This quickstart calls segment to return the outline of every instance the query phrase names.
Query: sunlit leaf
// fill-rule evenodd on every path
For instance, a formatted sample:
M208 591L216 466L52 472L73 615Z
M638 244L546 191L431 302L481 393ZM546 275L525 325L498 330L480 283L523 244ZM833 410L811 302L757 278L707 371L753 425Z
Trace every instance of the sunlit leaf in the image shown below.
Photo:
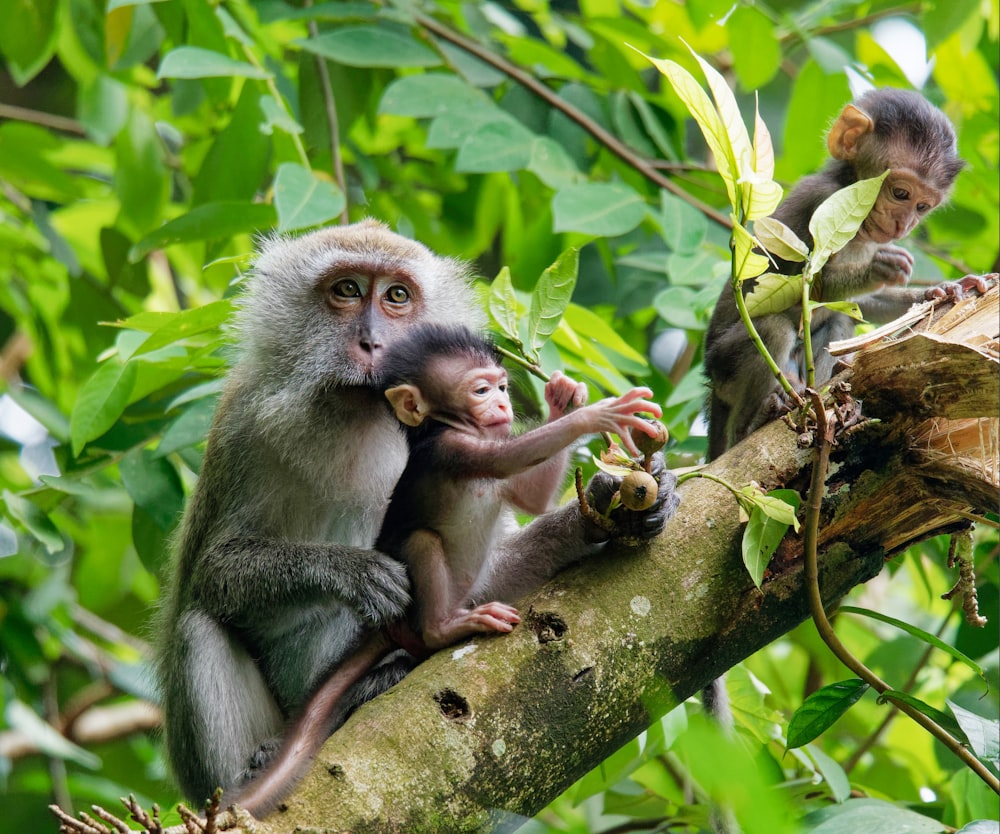
M519 302L513 287L509 268L504 266L491 284L488 305L488 309L491 319L503 335L515 342L519 341L518 330L518 321L522 313L522 306Z
M579 262L579 250L572 247L561 254L554 264L545 270L536 285L531 297L528 326L529 343L534 350L540 349L556 329L571 298L576 284Z
M984 669L972 659L932 634L911 624L874 610L852 606L840 606L839 612L850 613L863 616L889 624L944 652L970 668L980 677L985 677Z
M750 161L753 157L752 147L747 129L732 91L725 79L714 67L702 58L689 47L689 49L701 67L717 106L717 111L725 130L733 160L738 165L744 160ZM733 172L738 179L742 173L737 169Z
M43 545L49 554L56 554L64 549L64 541L58 529L47 514L32 501L5 490L2 494L3 501L10 516L18 522L39 542Z
M274 184L274 202L279 222L278 229L282 232L302 229L322 224L337 218L346 206L346 198L340 188L332 182L322 179L309 169L295 163L283 163L278 169Z
M564 315L564 319L581 338L598 343L601 347L614 352L634 363L641 366L647 366L647 358L629 345L605 320L588 308L572 303L567 306Z
M241 233L250 233L270 228L275 224L276 213L273 207L267 204L239 202L218 202L201 205L156 229L136 244L129 253L130 260L136 261L152 251L181 243L228 238Z
M974 753L983 760L991 763L996 767L1000 767L1000 721L994 718L986 718L963 708L948 699L946 704L955 717L970 744Z
M856 236L857 232L874 205L888 171L880 176L859 181L836 191L817 208L810 220L809 229L814 241L813 252L813 266L817 271L832 254L838 251Z
M820 735L841 717L868 689L869 685L863 681L855 678L828 685L811 694L793 715L788 725L786 749L796 748L805 745Z
M71 415L71 441L73 453L77 456L87 442L100 436L110 428L120 416L129 402L138 374L138 366L132 362L122 363L115 358L102 363L80 390Z
M943 827L939 821L916 813L883 800L873 799L850 799L840 805L830 806L809 814L802 821L803 829L811 834L844 834L848 832L862 832L866 834L941 834Z
M802 275L787 276L777 273L767 273L756 278L753 290L745 296L745 302L749 315L754 317L781 312L800 303L802 296L801 287Z
M776 257L787 261L796 262L804 261L809 253L809 247L790 228L780 221L770 216L766 216L756 220L753 227L754 235L767 251Z
M664 75L697 122L714 157L717 168L725 184L731 206L736 206L736 190L737 170L735 153L724 123L708 95L694 77L686 70L674 61L658 59L645 56Z
M797 530L799 523L795 514L801 500L800 496L793 490L774 490L766 496L757 496L743 535L741 546L744 564L755 584L759 588L771 557L785 535L789 526L794 523Z
M308 51L338 63L356 67L430 67L441 65L441 57L427 46L417 40L408 32L394 27L375 25L343 26L312 38L295 40L294 44Z
M194 46L179 46L165 55L161 61L157 74L157 78L167 78L188 79L214 77L241 77L257 79L266 79L271 77L270 73L251 64L233 59L226 55L212 50Z
M806 747L818 770L827 784L834 799L839 803L846 801L851 796L851 787L849 779L841 765L817 746L811 744Z
M733 243L734 247L733 262L736 278L740 282L759 276L769 268L770 262L766 256L754 251L756 242L743 226L737 224L733 229Z
M810 309L823 308L845 315L859 322L864 322L863 314L859 306L856 302L844 301L838 302L809 302Z
M558 190L552 200L553 222L555 232L573 231L605 237L622 235L634 229L644 218L647 210L645 202L639 194L626 185L606 183L583 183Z
M134 357L152 352L161 348L219 328L231 316L233 307L231 300L224 299L190 309L174 313L162 312L147 312L138 314L122 321L113 323L115 327L149 333L148 337L140 342L129 355Z
M88 769L95 770L101 766L101 759L92 753L74 744L20 700L13 699L8 702L4 711L4 718L7 725L25 736L38 751L58 759L75 762Z

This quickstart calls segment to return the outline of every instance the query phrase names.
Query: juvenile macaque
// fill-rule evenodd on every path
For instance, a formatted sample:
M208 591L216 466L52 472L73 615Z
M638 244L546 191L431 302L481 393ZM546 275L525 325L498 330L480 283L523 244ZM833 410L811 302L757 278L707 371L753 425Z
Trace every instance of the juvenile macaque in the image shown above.
M874 206L855 238L829 260L813 290L814 301L856 300L866 320L881 323L893 320L915 302L982 286L975 278L928 289L904 288L914 267L911 254L892 242L905 237L930 211L945 201L964 163L957 155L955 133L947 117L917 93L892 89L872 90L845 107L828 134L827 143L832 159L821 173L803 178L773 214L811 247L808 224L817 207L834 192L857 181L890 171ZM776 379L749 339L738 314L732 291L727 285L719 298L707 333L704 364L710 383L708 459L712 459L788 408ZM794 386L801 388L806 380L800 333L801 308L797 305L783 312L753 319L768 350ZM816 384L829 380L835 363L827 349L830 342L851 336L855 324L850 317L817 307L811 320ZM799 272L802 265L778 261L779 271L787 275ZM754 282L746 282L745 293L751 290Z
M231 793L265 767L277 749L310 750L312 730L332 731L346 712L388 688L412 667L413 659L398 649L377 663L389 646L377 643L382 627L403 617L411 601L405 565L373 548L391 493L407 461L407 440L385 402L380 372L385 351L421 323L446 322L478 326L481 320L465 267L393 233L377 221L366 222L323 230L295 239L276 237L266 240L245 289L236 323L238 355L216 413L199 479L188 506L158 628L157 674L164 714L168 760L186 798L201 802L220 786ZM498 539L489 559L493 572L479 593L492 599L514 599L540 586L564 566L599 551L609 535L581 517L574 502ZM661 530L676 501L667 481L655 506L624 518L625 535L651 537ZM316 700L324 682L345 662L362 671L347 692ZM593 480L589 493L599 506L607 506L616 485L603 475ZM293 754L282 771L291 780L301 767Z
M630 433L631 428L655 437L657 430L637 413L662 414L647 388L634 388L622 396L586 405L586 387L557 372L544 387L549 413L547 424L511 438L513 413L507 389L507 374L494 347L467 329L425 326L390 351L383 370L387 397L397 418L407 427L409 461L395 489L375 547L399 558L408 566L415 604L414 625L429 649L441 648L478 632L509 632L521 617L507 602L487 601L494 568L489 558L506 525L505 507L510 506L538 515L549 510L566 473L567 446L585 434L615 431L632 453L638 454Z

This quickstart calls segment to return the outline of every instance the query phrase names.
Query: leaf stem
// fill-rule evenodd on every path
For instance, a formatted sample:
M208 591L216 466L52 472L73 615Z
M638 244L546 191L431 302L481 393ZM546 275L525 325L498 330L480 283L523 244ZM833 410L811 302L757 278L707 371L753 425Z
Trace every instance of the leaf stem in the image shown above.
M827 617L819 586L818 567L818 533L820 513L827 472L829 467L833 427L828 421L823 401L817 392L809 390L818 424L816 451L807 499L804 526L804 578L812 618L821 637L833 653L845 666L942 743L995 792L1000 794L1000 780L956 738L927 716L904 701L886 695L892 688L850 652L838 637Z

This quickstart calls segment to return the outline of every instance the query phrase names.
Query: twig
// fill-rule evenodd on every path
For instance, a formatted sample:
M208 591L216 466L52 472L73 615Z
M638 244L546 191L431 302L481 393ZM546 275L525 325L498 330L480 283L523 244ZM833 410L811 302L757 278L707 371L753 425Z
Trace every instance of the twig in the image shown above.
M349 209L347 199L346 179L339 142L339 123L332 86L325 58L317 53L315 61L324 103L324 108L328 127L332 167L335 180L345 197L345 205L340 218L340 223L346 225L349 221ZM310 37L315 39L318 35L318 28L315 20L309 19L308 26ZM305 6L310 8L313 4L313 0L306 0Z
M526 71L486 49L474 41L448 28L432 18L417 14L414 18L417 25L434 35L456 46L503 73L543 100L553 108L561 112L609 150L655 185L672 193L684 200L721 226L727 229L732 229L732 220L713 207L703 202L675 184L647 160L634 152L616 137L591 118L562 98Z

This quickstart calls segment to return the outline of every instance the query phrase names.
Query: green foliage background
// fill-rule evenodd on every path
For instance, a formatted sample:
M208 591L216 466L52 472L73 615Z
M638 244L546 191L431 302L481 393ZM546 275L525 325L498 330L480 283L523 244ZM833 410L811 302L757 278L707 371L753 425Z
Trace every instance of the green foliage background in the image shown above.
M165 551L198 466L225 362L224 330L234 286L250 262L254 236L373 215L443 253L471 259L488 280L508 266L512 297L525 305L540 276L567 248L579 248L579 274L570 308L541 355L547 368L564 367L601 391L647 383L666 406L672 466L696 463L705 449L697 419L704 397L699 355L708 316L729 271L728 231L698 207L727 205L692 120L640 52L677 61L701 77L685 43L726 74L748 113L755 93L776 143L777 177L788 184L824 163L823 130L859 84L917 86L953 119L966 161L950 206L930 216L912 242L921 282L998 268L998 10L996 0L733 3L729 0L394 4L89 0L0 0L0 371L6 396L0 401L0 814L12 831L55 830L45 805L113 805L126 792L168 807L175 801L155 732L117 733L79 747L54 730L95 715L115 728L134 699L150 698L145 646ZM846 677L807 623L730 674L739 743L700 736L696 703L673 712L583 780L531 824L533 831L698 830L707 822L703 804L692 803L680 773L691 772L704 790L749 796L738 811L746 831L942 830L997 817L997 799L926 737L867 695L812 746L783 753L789 718L810 691ZM859 602L943 637L983 666L989 687L964 665L891 626L846 614L838 621L843 637L881 676L942 710L946 699L989 719L997 716L997 536L987 528L975 540L981 607L991 625L975 631L940 596L955 579L945 567L946 542L934 541L895 560L878 580L855 592ZM26 739L38 752L23 756L13 741ZM665 178L697 201L663 190Z

